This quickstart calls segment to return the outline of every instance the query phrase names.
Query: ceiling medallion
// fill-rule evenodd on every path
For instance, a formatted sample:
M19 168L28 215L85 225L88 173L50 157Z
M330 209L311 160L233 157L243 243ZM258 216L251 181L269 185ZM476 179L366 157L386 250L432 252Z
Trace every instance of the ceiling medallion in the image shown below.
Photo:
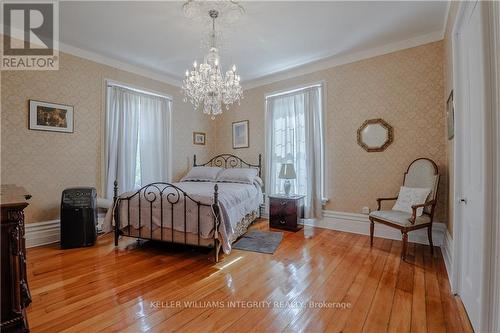
M194 0L188 0L183 6L183 11L185 16L196 21L199 21L211 24L213 20L211 16L206 14L215 9L218 13L218 25L227 25L236 22L245 12L244 8L240 4L235 1L221 0L204 1Z
M223 103L227 111L232 103L239 103L243 95L240 83L240 77L236 72L236 67L234 64L224 75L221 71L221 66L217 41L217 34L215 26L216 19L221 18L221 14L225 14L225 22L232 23L244 13L243 7L233 1L199 1L191 0L184 4L183 9L186 17L199 20L202 16L210 19L212 27L210 35L209 48L208 52L201 64L194 61L192 69L186 71L182 86L185 102L190 101L194 106L196 110L202 107L203 113L210 115L212 119L223 112Z

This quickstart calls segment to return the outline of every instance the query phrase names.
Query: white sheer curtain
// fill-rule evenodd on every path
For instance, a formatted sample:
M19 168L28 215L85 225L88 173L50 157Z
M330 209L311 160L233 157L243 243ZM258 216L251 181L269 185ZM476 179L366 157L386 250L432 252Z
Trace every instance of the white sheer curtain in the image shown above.
M324 194L324 165L323 128L321 92L322 87L318 85L277 95L266 97L266 153L267 157L266 190L269 194L283 193L283 181L277 177L282 163L293 163L298 177L292 181L292 193L305 195L305 218L321 217L322 201Z
M137 142L139 127L139 109L140 99L139 95L118 87L108 87L108 96L106 112L106 198L113 198L113 182L117 180L121 190L128 190L133 189L135 185L135 181L137 149Z
M140 161L141 185L145 185L153 182L157 182L161 181L166 182L171 179L170 151L171 133L170 124L171 122L170 101L165 98L154 96L141 96L140 128L139 143Z
M130 191L142 185L157 181L169 181L171 176L170 153L171 131L170 127L171 119L171 101L163 97L147 94L120 86L110 85L107 90L106 127L106 139L105 158L106 162L105 175L105 194L107 198L113 198L113 181L118 180L120 192Z

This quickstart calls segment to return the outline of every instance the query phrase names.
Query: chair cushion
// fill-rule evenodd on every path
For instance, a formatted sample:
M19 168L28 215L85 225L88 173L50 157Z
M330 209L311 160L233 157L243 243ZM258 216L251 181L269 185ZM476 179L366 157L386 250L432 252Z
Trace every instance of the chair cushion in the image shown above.
M428 223L430 222L430 218L428 215L424 215L417 217L415 223L411 224L409 220L411 218L411 214L406 212L399 211L395 211L391 210L392 211L376 211L372 212L369 216L395 224L406 227L416 225Z
M391 210L401 211L411 213L413 212L412 207L414 205L424 204L431 190L430 188L416 188L401 186L397 201ZM417 209L416 215L421 216L423 212L423 207Z

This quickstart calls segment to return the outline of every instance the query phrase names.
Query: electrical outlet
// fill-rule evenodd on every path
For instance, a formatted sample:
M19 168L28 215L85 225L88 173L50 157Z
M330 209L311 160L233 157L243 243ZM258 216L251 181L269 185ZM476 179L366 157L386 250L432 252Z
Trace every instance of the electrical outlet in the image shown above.
M362 214L366 214L366 215L370 214L370 208L365 206L365 207L362 208Z

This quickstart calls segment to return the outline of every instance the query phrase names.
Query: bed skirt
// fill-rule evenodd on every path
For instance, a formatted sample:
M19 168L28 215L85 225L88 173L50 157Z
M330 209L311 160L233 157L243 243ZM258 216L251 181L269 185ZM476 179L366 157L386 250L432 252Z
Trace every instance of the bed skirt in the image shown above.
M213 238L198 238L198 235L194 233L185 233L181 231L174 230L172 234L172 228L156 228L151 234L151 229L146 225L138 229L131 227L124 227L120 229L125 236L141 238L146 238L154 240L161 240L169 242L187 244L187 245L207 247L213 248ZM239 222L236 225L233 233L229 240L231 244L240 237L245 234L248 228L259 216L259 210L255 210L248 214Z

